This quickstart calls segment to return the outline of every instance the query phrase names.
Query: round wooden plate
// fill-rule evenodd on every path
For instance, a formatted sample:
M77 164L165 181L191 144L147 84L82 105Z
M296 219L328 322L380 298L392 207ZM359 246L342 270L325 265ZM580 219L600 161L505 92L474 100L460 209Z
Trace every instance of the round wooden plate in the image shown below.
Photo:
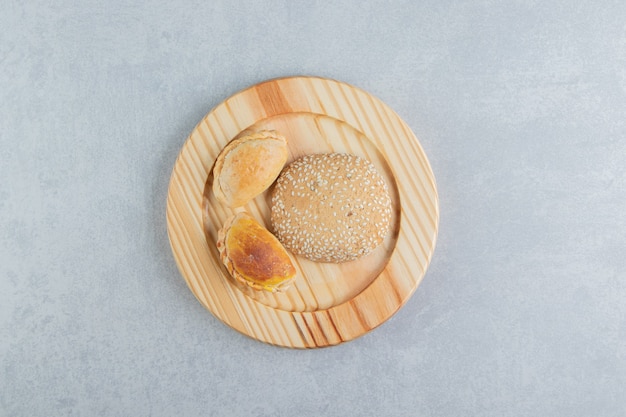
M351 340L366 333L391 317L409 298L422 280L434 249L438 225L438 200L434 177L426 156L414 134L395 112L379 100L360 89L334 80L312 77L290 77L266 81L248 88L225 100L204 117L185 142L173 169L167 200L167 224L170 243L178 266L189 287L200 302L220 320L246 335L270 344L298 348L324 347ZM346 152L361 156L372 162L387 182L395 209L392 220L393 228L383 243L373 253L356 261L339 264L316 263L293 255L298 273L290 290L277 294L251 290L232 279L220 260L216 246L217 232L234 211L216 201L211 190L213 164L222 148L236 136L261 129L276 129L289 139L289 162L305 153ZM269 228L269 190L239 210L246 210Z

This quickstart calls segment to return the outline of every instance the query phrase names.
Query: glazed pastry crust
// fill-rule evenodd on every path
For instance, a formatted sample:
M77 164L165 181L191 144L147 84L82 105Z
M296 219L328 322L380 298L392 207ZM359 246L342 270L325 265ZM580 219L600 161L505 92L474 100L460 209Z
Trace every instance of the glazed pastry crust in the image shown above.
M267 189L276 179L286 162L288 156L287 139L274 130L265 130L240 137L233 140L222 150L218 156L213 169L213 182L212 186L213 192L218 201L230 207L241 207Z
M252 217L243 211L229 218L218 232L217 247L222 261L232 276L238 281L254 289L274 292L286 290L295 276L296 271L288 254L278 239Z

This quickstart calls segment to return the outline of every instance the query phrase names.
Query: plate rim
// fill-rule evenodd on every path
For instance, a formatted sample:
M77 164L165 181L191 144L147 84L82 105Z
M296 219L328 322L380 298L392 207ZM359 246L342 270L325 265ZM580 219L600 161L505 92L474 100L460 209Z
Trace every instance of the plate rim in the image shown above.
M396 112L378 98L360 88L347 83L319 76L297 75L269 79L243 88L220 102L201 118L185 140L176 158L169 181L166 209L168 239L178 268L190 290L202 305L226 325L254 339L274 345L298 348L324 347L346 342L368 333L388 320L408 301L422 281L433 255L437 240L439 221L439 202L434 175L426 154L414 133ZM432 232L421 271L413 275L412 285L408 288L403 288L400 294L396 293L397 300L386 307L382 316L371 318L364 314L372 301L363 295L376 290L375 285L388 268L397 251L405 221L411 219L404 214L405 204L413 204L400 189L401 179L385 154L383 153L397 183L400 200L399 217L399 236L387 263L380 274L360 292L350 299L325 309L298 312L279 309L267 305L246 295L232 283L225 284L234 287L239 294L231 294L231 302L235 304L244 302L243 297L248 301L247 309L280 322L288 336L275 339L267 328L269 324L259 318L254 325L266 328L259 332L251 331L249 324L242 326L243 316L250 314L237 309L236 304L229 315L217 311L197 289L191 280L188 260L182 258L174 224L180 222L176 218L173 194L181 191L179 181L181 166L184 162L184 156L201 157L193 154L194 141L202 124L219 111L229 108L229 104L241 96L275 84L279 90L299 82L323 85L327 88L332 84L335 88L351 90L369 99L373 107L379 107L375 111L382 111L400 125L405 136L412 141L416 152L421 158L420 165L430 182L429 202L432 206ZM304 112L332 117L348 124L371 140L371 135L344 118L328 112L309 109ZM202 193L208 176L203 178L195 214L199 220L199 231L204 237ZM287 111L277 108L273 114L268 114L243 127L240 131L265 118L287 113L301 112L304 110ZM352 332L345 330L345 320L356 322L363 330ZM214 161L205 161L209 175ZM353 116L358 120L359 116L354 112ZM240 315L239 322L234 315ZM380 144L374 142L378 149ZM188 235L193 231L186 230ZM204 246L209 244L204 240Z

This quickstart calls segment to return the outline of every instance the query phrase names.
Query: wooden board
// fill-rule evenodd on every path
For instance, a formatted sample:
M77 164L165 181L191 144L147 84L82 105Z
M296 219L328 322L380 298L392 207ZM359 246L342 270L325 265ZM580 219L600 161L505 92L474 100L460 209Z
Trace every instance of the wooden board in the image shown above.
M167 201L167 224L170 243L178 266L190 289L201 303L224 323L252 338L275 345L298 348L324 347L351 340L366 333L386 321L407 301L422 280L434 250L439 218L438 200L434 177L426 156L414 134L393 110L376 98L362 90L338 81L314 77L291 77L267 81L248 88L230 97L208 113L196 127L184 144L172 172ZM340 264L316 263L293 255L298 274L290 290L276 294L252 290L234 281L221 263L216 246L217 232L234 211L216 201L211 191L213 164L221 149L236 136L260 129L276 129L289 139L289 162L304 154L338 151L355 154L370 160L383 176L390 190L394 208L393 229L382 245L369 255L356 261ZM269 200L267 191L243 208L269 228Z

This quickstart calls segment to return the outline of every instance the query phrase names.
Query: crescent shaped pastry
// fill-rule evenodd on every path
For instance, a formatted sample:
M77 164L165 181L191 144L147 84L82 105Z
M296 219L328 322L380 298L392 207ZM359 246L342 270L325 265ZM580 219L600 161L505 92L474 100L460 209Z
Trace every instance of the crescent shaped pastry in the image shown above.
M219 231L217 246L222 261L232 276L238 281L255 289L273 292L281 291L287 288L295 276L296 271L287 252L275 236L248 214L244 212L240 212L229 218Z
M288 156L287 139L274 130L265 130L240 137L233 140L222 150L218 156L213 170L214 178L212 188L217 200L230 207L238 207L242 206L264 191L274 182L286 162Z

